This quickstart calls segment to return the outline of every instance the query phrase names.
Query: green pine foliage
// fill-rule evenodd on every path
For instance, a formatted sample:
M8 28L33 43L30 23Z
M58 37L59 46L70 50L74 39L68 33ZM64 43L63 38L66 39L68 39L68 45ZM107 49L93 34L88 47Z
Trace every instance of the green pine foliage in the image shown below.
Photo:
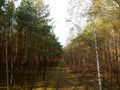
M13 1L9 1L6 5L4 0L0 0L0 74L0 87L2 82L2 86L6 86L6 71L5 67L6 63L5 58L6 60L5 53L6 51L5 46L6 38L5 40L5 35L7 35L7 44L8 46L6 47L8 51L7 55L8 57L8 65L9 71L8 69L9 75L9 83L11 87L15 85L21 86L22 88L24 83L28 83L29 86L30 84L32 89L33 87L33 83L37 80L39 80L40 76L45 75L42 77L45 77L46 73L46 68L56 66L62 55L62 46L58 41L55 35L52 30L52 26L48 24L50 20L49 17L48 19L49 13L48 6L43 4L43 2L39 0L35 2L34 0L22 0L19 6L16 8ZM39 4L36 3L38 2Z

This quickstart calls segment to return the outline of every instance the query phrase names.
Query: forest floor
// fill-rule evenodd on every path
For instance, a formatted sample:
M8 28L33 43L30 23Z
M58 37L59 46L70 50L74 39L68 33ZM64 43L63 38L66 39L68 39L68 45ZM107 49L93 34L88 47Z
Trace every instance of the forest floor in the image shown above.
M72 68L68 67L64 60L60 60L62 61L57 65L53 67L47 67L46 70L46 76L44 81L42 78L42 74L39 74L35 81L34 80L33 87L35 88L31 89L30 89L31 87L31 83L23 83L23 87L17 86L15 86L9 89L12 90L98 90L98 82L96 82L95 76L91 75L91 76L84 78L86 77L79 77L81 76L79 72L79 74L71 69ZM108 83L107 81L107 84L104 85L108 87L105 89L104 87L104 90L110 90L107 85ZM0 90L7 90L3 87L0 87ZM120 90L120 89L114 88L112 89L115 90Z
M33 86L34 88L32 90L93 90L98 90L98 84L97 80L96 80L94 75L90 75L89 77L89 73L87 77L80 77L80 74L79 74L71 69L72 68L68 67L64 60L61 60L61 61L57 66L53 67L47 67L46 72L46 78L47 79L43 80L41 75L40 78L37 82L35 82ZM107 86L108 82L107 82L106 86L108 87L106 88L103 89L105 90L110 90L108 86ZM28 88L24 88L21 90L31 90L31 89L30 88L26 89ZM113 90L118 90L120 89L113 88Z
M79 81L78 77L76 77L75 73L72 73L71 69L65 64L64 60L62 60L59 66L52 68L48 68L47 71L46 80L44 81L39 82L33 90L85 90L83 86L84 85L80 85L80 79Z
M47 67L46 70L46 77L44 81L42 78L42 74L39 74L38 79L33 83L33 87L35 88L31 89L30 89L31 87L31 82L29 83L23 83L23 87L17 86L19 85L15 85L12 87L10 87L10 90L82 90L86 90L83 84L83 80L82 82L78 77L78 73L74 73L70 68L71 67L68 67L64 60L61 60L59 64L57 66L51 67ZM6 90L6 87L2 86L4 87L0 87L0 90ZM86 89L89 90L94 90L92 89L88 88L90 89Z

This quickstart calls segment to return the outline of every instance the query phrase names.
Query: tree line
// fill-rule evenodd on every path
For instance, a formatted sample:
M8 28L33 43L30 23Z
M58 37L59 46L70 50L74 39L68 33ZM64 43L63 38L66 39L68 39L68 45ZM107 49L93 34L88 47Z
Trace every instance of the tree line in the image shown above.
M97 67L96 62L97 64L96 58L96 54L95 52L96 48L94 47L99 47L97 48L98 54L101 80L101 88L104 90L119 90L120 88L120 44L120 24L119 26L120 18L120 1L118 0L92 0L91 6L88 11L87 14L87 23L85 27L81 30L79 32L77 36L70 41L64 49L65 53L64 51L65 55L64 56L67 63L79 77L80 80L87 90L87 87L92 87L96 90L100 90L98 87L98 82L97 78L98 76L97 71ZM95 40L94 33L94 29L96 30L95 33L96 34L97 46L95 46ZM78 1L80 0L76 0L74 1Z
M46 72L46 67L48 67L55 66L60 58L62 54L62 46L58 41L58 40L52 30L52 25L49 25L49 22L52 20L48 18L50 13L49 12L48 5L45 5L43 1L41 0L35 0L37 1L31 0L22 0L19 6L17 8L15 3L18 1L11 0L7 2L4 1L6 0L0 0L0 86L6 86L7 83L7 90L9 90L9 86L10 87L17 85L21 87L23 87L23 83L27 83L31 85L31 89L30 90L34 87L34 82L38 80L39 80L39 76L42 76L43 80L45 80Z

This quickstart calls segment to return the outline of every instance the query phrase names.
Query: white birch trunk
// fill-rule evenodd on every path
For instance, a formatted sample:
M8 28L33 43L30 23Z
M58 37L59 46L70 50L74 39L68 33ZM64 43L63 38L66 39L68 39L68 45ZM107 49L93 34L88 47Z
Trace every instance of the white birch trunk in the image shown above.
M98 78L99 86L99 90L102 90L101 80L100 73L100 65L99 60L98 51L97 40L96 29L95 22L94 21L95 21L93 17L93 24L94 35L95 47L96 56L97 66Z

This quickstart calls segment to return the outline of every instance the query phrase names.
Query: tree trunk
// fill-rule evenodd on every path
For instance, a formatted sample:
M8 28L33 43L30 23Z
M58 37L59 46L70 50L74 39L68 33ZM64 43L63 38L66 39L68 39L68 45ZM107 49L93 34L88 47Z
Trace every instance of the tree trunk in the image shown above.
M108 40L108 63L109 67L110 79L110 90L112 90L112 65L110 53L110 45Z
M96 28L94 20L95 21L93 18L93 25L94 35L95 47L96 56L97 66L98 78L99 86L99 90L102 90L101 79L101 77L100 74L101 76L100 71L100 66L99 61L98 50L97 41Z
M10 82L10 86L14 85L13 84L13 61L11 56L11 69Z
M116 81L118 86L120 87L119 84L119 66L118 55L117 44L117 40L115 40L115 51L116 63Z
M6 76L7 86L7 90L9 90L9 75L8 62L8 33L6 29L6 38L5 47L5 51L6 63Z
M44 53L44 57L43 60L44 58L43 63L43 80L45 80L46 72L46 38L45 36L44 45L44 51L43 51Z

